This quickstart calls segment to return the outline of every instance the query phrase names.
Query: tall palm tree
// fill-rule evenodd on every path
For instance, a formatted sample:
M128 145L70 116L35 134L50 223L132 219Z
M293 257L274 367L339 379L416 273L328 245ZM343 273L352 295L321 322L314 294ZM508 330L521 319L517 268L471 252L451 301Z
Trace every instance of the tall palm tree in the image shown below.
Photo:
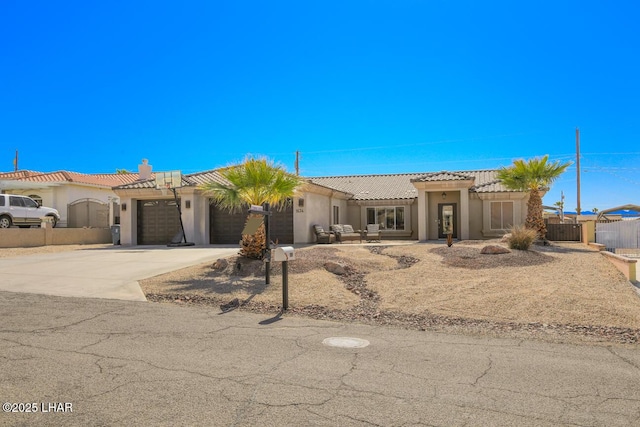
M276 209L284 207L288 199L293 196L296 190L304 182L297 176L289 173L281 166L275 164L266 158L257 158L249 156L242 163L225 168L220 173L228 183L222 183L214 182L203 184L199 187L204 193L210 195L219 206L231 212L239 210L250 205L261 205L268 203ZM266 245L265 229L263 223L254 235L242 235L240 254L248 258L262 259ZM250 214L246 221L261 215L255 214Z
M534 158L527 161L521 159L514 161L512 166L500 169L497 176L507 188L520 191L527 191L529 194L529 199L527 205L527 215L525 223L526 227L537 231L539 239L544 239L546 235L546 227L543 218L543 213L541 193L548 190L552 182L556 180L572 163L568 162L560 164L560 161L548 162L548 154L540 158Z

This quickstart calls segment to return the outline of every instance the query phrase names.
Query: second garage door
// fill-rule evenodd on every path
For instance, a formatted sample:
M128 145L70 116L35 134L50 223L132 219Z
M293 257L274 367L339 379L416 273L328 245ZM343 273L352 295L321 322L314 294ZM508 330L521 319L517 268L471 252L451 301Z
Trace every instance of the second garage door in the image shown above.
M241 238L241 233L244 227L247 215L247 209L242 209L240 212L230 213L226 210L221 208L213 202L210 206L210 244L237 244ZM280 244L286 243L290 244L293 243L293 208L290 202L285 209L281 211L274 211L271 218L270 229L271 240Z
M157 245L168 244L175 235L180 229L180 222L177 208L175 200L139 200L137 214L137 236L139 245Z

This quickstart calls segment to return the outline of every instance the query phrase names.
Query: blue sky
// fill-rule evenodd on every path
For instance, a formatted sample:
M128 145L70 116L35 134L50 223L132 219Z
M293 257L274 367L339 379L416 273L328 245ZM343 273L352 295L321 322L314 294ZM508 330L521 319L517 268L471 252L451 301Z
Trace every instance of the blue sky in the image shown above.
M510 165L513 159L549 155L552 160L575 161L575 128L581 128L582 210L640 203L640 32L637 22L640 10L637 2L553 1L522 2L404 1L164 1L57 2L4 0L0 6L0 171L12 170L15 150L19 150L19 169L49 171L61 169L89 173L135 170L142 158L148 158L155 171L180 170L187 174L239 162L248 154L266 155L293 171L296 150L300 150L300 174L310 176L486 169ZM576 208L576 165L558 180L543 201L548 205L558 201L563 190L567 211Z

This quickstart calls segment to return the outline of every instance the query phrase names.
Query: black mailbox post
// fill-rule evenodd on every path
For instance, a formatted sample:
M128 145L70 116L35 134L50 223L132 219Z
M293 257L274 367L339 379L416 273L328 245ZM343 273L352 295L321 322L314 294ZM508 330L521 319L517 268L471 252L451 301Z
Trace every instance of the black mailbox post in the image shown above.
M270 284L270 260L271 254L270 241L271 243L270 234L269 219L271 215L270 207L269 203L264 203L263 206L251 205L251 206L248 212L250 213L262 215L264 216L265 231L266 239L266 247L263 253L263 258L266 264L265 267L265 284Z

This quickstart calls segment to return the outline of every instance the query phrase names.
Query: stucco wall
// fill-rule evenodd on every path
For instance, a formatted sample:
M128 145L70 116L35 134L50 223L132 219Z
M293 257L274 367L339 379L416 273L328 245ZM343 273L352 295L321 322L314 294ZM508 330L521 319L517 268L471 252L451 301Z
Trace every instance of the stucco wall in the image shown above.
M25 247L33 247L51 245L84 244L112 243L111 229L83 228L64 228L60 229L56 228L35 228L23 229L11 228L9 229L0 229L0 247L4 248Z
M300 208L298 203L299 197L294 198L294 243L308 243L315 242L315 235L311 227L316 224L322 225L325 229L329 229L331 213L331 203L330 196L313 193L305 193L303 197L304 199L304 206Z
M483 215L483 203L476 194L470 195L469 206L470 215L469 216L469 238L473 240L481 240L485 238L482 233Z
M354 203L347 203L347 212L346 219L345 223L352 225L355 230L362 230L365 226L366 218L363 223L362 214L362 207Z

